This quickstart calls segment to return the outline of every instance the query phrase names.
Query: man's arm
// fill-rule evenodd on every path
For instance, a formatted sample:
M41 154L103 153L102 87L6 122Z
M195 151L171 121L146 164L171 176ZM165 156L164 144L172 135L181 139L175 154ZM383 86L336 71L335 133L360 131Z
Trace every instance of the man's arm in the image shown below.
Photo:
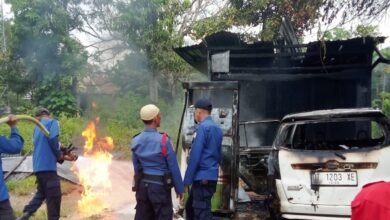
M174 184L176 193L179 194L184 192L184 187L180 171L176 157L175 153L174 153L172 145L169 139L167 141L168 154L167 152L167 161L168 167L172 174Z
M12 127L11 130L11 134L9 139L6 138L2 136L0 136L0 153L4 153L13 154L20 153L23 146L24 142L23 138L19 135L19 132L17 128L16 127Z
M134 171L135 174L138 173L141 168L140 161L139 163L139 158L137 156L134 151L134 148L132 148L132 143L134 146L135 142L133 138L131 145L130 143L130 147L132 151L132 159Z
M59 125L58 121L54 120L50 128L50 136L48 140L49 145L51 149L51 150L58 160L61 156L61 153L59 143Z
M206 141L206 137L204 128L200 126L199 126L197 130L196 136L191 146L191 150L187 169L185 174L184 183L187 186L192 184L195 174L196 171L199 165L200 160L202 151Z

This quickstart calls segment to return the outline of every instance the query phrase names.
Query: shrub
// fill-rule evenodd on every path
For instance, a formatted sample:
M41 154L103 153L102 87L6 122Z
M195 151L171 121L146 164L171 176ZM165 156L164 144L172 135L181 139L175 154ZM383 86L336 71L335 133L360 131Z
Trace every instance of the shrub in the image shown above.
M82 118L68 118L62 114L58 119L60 122L60 142L66 145L74 141L78 141L81 135L81 131L85 128L86 120ZM27 153L32 152L33 146L33 132L35 125L29 122L24 121L20 121L17 125L18 130L19 129L20 133L24 140L24 146L22 151L22 155ZM0 127L0 134L8 137L10 134L10 130L7 124L2 124Z
M122 97L104 96L92 97L96 103L96 107L87 111L83 117L69 117L65 114L61 114L57 117L60 122L60 141L65 145L72 143L81 148L84 142L81 134L89 121L99 117L100 121L98 128L99 136L109 136L113 138L115 146L114 151L127 158L130 156L129 144L133 136L140 132L145 128L139 117L139 109L144 105L150 103L144 97L138 96L130 92ZM177 134L179 126L183 103L180 99L173 103L168 103L162 100L156 104L161 109L162 117L162 122L160 130L168 133L175 148ZM33 147L32 137L35 124L22 121L17 124L21 134L25 141L25 145L22 154L30 152ZM0 125L0 134L9 135L9 129L7 125Z
M30 152L32 148L33 144L32 138L33 132L35 125L31 123L23 121L20 121L17 125L18 130L19 128L20 133L24 140L24 146L22 152L24 154ZM7 124L1 124L0 127L0 134L5 136L8 137L9 137L10 133L10 129Z

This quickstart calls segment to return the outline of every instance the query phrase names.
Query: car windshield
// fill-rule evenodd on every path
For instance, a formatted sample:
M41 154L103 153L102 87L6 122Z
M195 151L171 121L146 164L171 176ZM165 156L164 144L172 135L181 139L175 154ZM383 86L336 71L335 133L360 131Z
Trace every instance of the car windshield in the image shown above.
M377 146L383 146L385 143L386 132L384 127L374 119L362 119L346 119L331 121L308 121L289 124L284 125L281 130L275 143L276 145L293 149L310 150L341 150L358 149Z

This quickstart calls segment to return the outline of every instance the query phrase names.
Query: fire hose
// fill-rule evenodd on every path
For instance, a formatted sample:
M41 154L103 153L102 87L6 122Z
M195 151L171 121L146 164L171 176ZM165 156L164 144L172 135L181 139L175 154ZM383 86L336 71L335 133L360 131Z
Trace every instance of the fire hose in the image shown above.
M22 120L31 122L37 125L39 129L43 132L45 136L49 136L50 134L48 130L47 130L43 124L42 124L36 119L30 116L26 115L15 115L16 120ZM3 117L5 118L0 118L0 124L5 123L9 121L9 117Z
M45 136L49 137L50 135L49 131L46 128L43 124L42 124L36 119L30 116L26 115L16 115L16 120L24 120L29 121L37 125L39 129L41 129ZM71 144L67 147L62 147L61 145L61 151L64 155L68 155L71 154L72 151L76 149L77 148L72 145L74 144ZM0 124L5 123L9 121L9 117L5 117L0 119Z
M26 115L15 115L16 120L20 120L27 121L31 122L37 125L39 129L41 129L44 134L44 135L48 137L50 134L43 124L42 124L36 119L30 116ZM30 153L29 151L16 165L4 176L5 181L6 180L7 180L10 175L20 166ZM9 117L3 117L5 118L0 118L0 125L9 121Z

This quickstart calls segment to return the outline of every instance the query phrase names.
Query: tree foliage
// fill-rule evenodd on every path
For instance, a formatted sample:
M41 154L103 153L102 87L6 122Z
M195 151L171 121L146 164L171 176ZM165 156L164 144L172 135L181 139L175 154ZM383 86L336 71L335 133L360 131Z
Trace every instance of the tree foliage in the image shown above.
M23 60L14 58L11 50L2 50L0 53L0 84L6 85L8 91L13 92L17 94L24 94L28 92L31 88L31 84L30 80L27 76L26 78L25 69L23 64ZM5 27L6 45L13 45L15 37L14 34L14 25L13 27L9 21L5 23Z
M14 18L8 25L9 43L9 52L0 55L1 72L12 90L19 94L31 93L36 104L50 106L55 109L73 114L77 111L76 93L78 80L86 71L87 56L85 48L96 48L97 65L108 59L121 58L112 66L104 70L125 93L131 90L156 102L161 94L167 94L169 100L174 100L177 83L188 77L191 72L189 67L171 48L185 45L185 39L197 40L219 31L237 28L261 30L257 33L247 33L255 40L273 40L277 37L279 28L283 19L291 20L297 34L302 35L305 30L310 30L316 22L321 21L327 24L337 20L343 23L357 17L368 20L383 15L390 6L389 2L385 0L269 0L223 0L219 1L205 0L52 0L7 0L12 6ZM324 39L345 39L354 36L365 36L375 34L375 28L361 25L357 27L356 31L351 33L341 28L325 33ZM72 37L71 33L84 33L97 41L87 45L82 45ZM111 54L108 58L102 55L107 52Z
M127 55L113 68L114 80L119 83L122 89L132 89L144 92L145 86L148 89L150 100L157 102L160 92L167 92L170 100L174 99L177 82L188 74L188 65L171 49L182 45L184 36L181 31L188 31L185 25L180 27L177 18L190 6L188 1L174 0L170 1L152 0L117 1L113 0L101 1L103 2L90 1L86 1L90 7L94 7L97 9L92 12L85 13L84 18L87 24L95 24L96 26L91 25L87 32L93 32L93 36L100 42L112 42L105 34L110 34L115 41L120 41L121 48L128 51ZM135 81L125 85L122 83L125 78ZM102 18L91 16L91 14L101 14ZM108 17L103 15L108 13ZM113 44L114 48L118 46ZM185 22L189 22L188 18Z
M375 20L380 19L383 17L390 7L390 1L386 0L336 0L338 1L330 0L324 0L322 6L324 12L320 14L321 16L321 20L327 23L333 22L335 20L339 18L341 19L339 23L343 24L357 18L364 21L365 20L369 22Z
M76 0L55 1L43 0L30 1L26 0L9 0L14 14L13 25L13 42L9 45L11 58L15 62L20 62L23 68L16 69L21 79L25 79L31 90L35 103L51 108L56 112L66 112L73 115L76 111L75 102L77 79L85 72L85 68L87 57L81 45L78 41L71 37L70 32L82 25L81 20L78 15L78 8L80 1Z
M374 101L374 107L381 107L382 105L382 100L386 99L389 97L384 95L390 92L390 70L389 65L385 64L379 64L373 69L372 74L372 97ZM385 48L380 51L383 56L389 59L390 59L390 48ZM374 54L373 61L377 60L379 57L375 52Z
M378 30L378 26L372 25L364 25L360 24L359 26L358 24L355 30L348 30L342 27L337 27L332 30L325 31L322 36L324 40L344 40L349 39L355 37L366 37L370 36L373 37L377 37L380 35Z
M211 34L221 30L225 30L234 26L246 26L255 27L260 30L256 37L263 40L271 40L276 39L281 22L284 18L290 20L296 32L301 37L305 30L310 30L316 22L320 21L326 25L338 21L340 26L354 19L372 21L379 18L385 14L390 7L390 2L386 0L339 0L337 1L331 0L241 0L229 0L230 3L219 16L206 18L198 22L194 27L195 37L200 38L207 34Z

